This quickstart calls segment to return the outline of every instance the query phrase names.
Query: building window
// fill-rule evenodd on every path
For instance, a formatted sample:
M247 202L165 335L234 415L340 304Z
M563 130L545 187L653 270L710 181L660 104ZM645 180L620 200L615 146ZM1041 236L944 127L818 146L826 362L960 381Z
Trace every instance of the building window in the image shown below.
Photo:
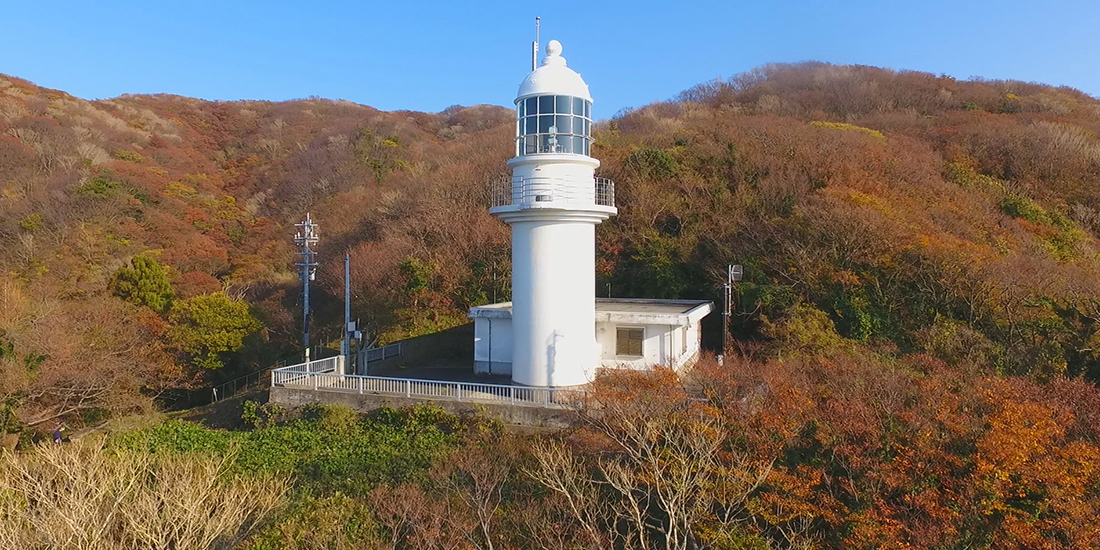
M616 355L623 356L635 356L639 357L643 356L643 351L644 329L640 328L632 328L618 327L616 337Z

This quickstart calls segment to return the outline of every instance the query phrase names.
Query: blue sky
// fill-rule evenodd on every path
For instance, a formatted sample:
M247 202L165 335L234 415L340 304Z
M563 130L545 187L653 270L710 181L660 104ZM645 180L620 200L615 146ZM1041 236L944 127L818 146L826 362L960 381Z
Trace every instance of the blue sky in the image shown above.
M252 1L39 2L3 0L0 16L4 47L0 49L0 71L86 98L105 98L127 93L169 93L212 99L288 99L313 96L345 99L387 110L404 109L438 111L454 104L509 104L527 69L535 14L543 18L543 43L555 37L564 44L563 54L591 85L598 117L606 118L620 109L670 98L694 84L735 74L769 62L823 61L912 69L955 76L1015 79L1071 86L1100 97L1100 0L963 2L913 1L769 1L681 2L638 0L631 2L494 2Z

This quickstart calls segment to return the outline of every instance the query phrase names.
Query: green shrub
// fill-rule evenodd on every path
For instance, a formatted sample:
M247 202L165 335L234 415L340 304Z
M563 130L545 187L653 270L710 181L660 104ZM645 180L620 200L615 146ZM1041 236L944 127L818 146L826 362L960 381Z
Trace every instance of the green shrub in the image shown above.
M632 151L626 158L625 165L636 170L641 174L647 177L658 178L666 178L675 175L679 169L678 160L670 153L663 149L647 147Z
M282 417L286 414L286 410L274 403L260 404L251 400L246 400L242 405L242 423L253 428L265 428L273 425Z
M32 213L22 218L18 223L20 229L32 233L38 232L43 227L44 221L44 215L40 213Z
M878 139L885 139L885 135L881 132L876 130L847 123L822 121L813 121L808 124L814 127L821 128L845 131L852 131L868 135Z
M109 288L114 295L134 304L147 307L159 313L163 313L168 310L175 295L168 276L167 270L153 258L146 256L136 256L131 261L131 266L121 268L115 272L109 284Z
M781 348L789 352L813 354L851 348L851 344L837 332L833 321L828 314L810 304L803 303L796 306L779 319L763 319L762 333L777 342Z
M219 455L225 454L230 446L231 437L229 433L211 429L189 422L177 420L169 420L152 428L139 431L112 435L112 445L123 449L159 453L205 453Z
M950 162L945 166L944 177L949 181L951 181L962 187L1000 195L1005 193L1005 189L1004 184L994 177L979 173L970 167L958 162Z
M395 483L422 479L432 462L459 443L461 431L482 427L478 423L468 424L436 407L420 406L402 410L384 409L363 417L346 407L314 405L299 410L297 418L243 432L231 432L207 428L194 423L172 420L149 429L113 435L112 444L119 448L159 453L204 453L232 457L232 470L243 473L294 473L301 488L328 493L340 492L353 495L364 495L380 483ZM246 407L246 415L263 424L266 411L254 404Z
M117 197L122 186L122 183L113 179L106 175L98 175L82 183L75 186L75 191L78 196L90 198L108 199Z
M406 289L414 293L427 290L429 285L432 272L431 266L415 257L409 257L399 267L400 271L406 278Z
M136 152L129 150L117 150L112 153L113 158L134 163L139 163L145 160L143 156Z
M1039 223L1050 224L1051 220L1044 208L1029 198L1025 196L1017 194L1009 194L1004 197L1000 203L1000 208L1004 213L1014 217L1024 219L1033 223Z

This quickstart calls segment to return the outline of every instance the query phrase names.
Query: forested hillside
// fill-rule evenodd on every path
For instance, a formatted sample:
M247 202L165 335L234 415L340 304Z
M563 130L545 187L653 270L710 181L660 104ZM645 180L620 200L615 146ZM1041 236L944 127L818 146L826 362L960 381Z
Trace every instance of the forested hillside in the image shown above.
M703 84L674 99L622 114L597 126L595 151L604 175L617 179L620 215L599 228L600 279L621 296L713 297L722 264L744 263L748 281L739 288L738 337L784 346L813 345L794 329L824 313L843 337L899 353L931 351L953 361L960 352L1000 373L1097 377L1098 260L1096 235L1100 228L1100 102L1075 90L1014 82L978 82L868 68L809 64L765 67L724 82ZM511 150L511 113L498 107L451 108L442 113L382 112L346 102L315 99L286 102L209 102L173 96L127 96L93 103L7 76L0 81L0 171L4 281L5 396L33 396L47 415L65 408L130 407L133 391L195 379L195 364L259 365L292 348L298 319L291 224L311 210L322 226L320 286L338 294L340 252L352 251L357 312L384 341L460 324L467 306L508 297L508 231L486 213L487 180L503 171ZM187 326L187 308L170 305L222 290L248 301L251 312L221 327L241 343L210 351ZM166 293L154 308L111 282L135 256L151 258ZM317 317L322 337L336 338L340 319L323 297ZM226 315L228 304L206 303Z
M319 493L264 535L272 547L291 547L312 516L353 497L352 520L376 522L354 533L336 526L319 548L343 543L406 549L445 539L464 547L616 548L1083 548L1100 541L1095 519L1100 506L1100 391L1100 118L1100 101L1075 90L1015 82L963 81L926 74L814 63L769 66L607 119L596 127L593 153L616 184L619 215L598 227L598 284L619 296L714 298L726 263L745 265L734 322L735 356L723 369L706 363L692 384L709 399L704 405L684 395L666 378L609 382L595 393L612 412L562 441L507 445L471 435L471 449L503 461L437 464L425 458L418 474ZM353 255L354 310L383 342L462 324L468 306L509 298L508 228L487 214L488 186L512 153L513 114L500 106L453 107L441 113L387 112L331 100L209 102L173 96L129 96L89 102L12 77L0 77L0 268L0 433L46 428L60 417L73 426L148 407L161 392L223 379L297 353L300 312L292 227L309 210L322 227L315 339L339 337L342 252ZM328 466L301 469L290 460L260 468L325 478ZM346 417L328 430L375 433ZM654 485L663 475L685 480L672 494ZM340 468L371 469L350 449ZM488 483L497 500L462 500L482 488ZM431 524L440 509L467 523Z

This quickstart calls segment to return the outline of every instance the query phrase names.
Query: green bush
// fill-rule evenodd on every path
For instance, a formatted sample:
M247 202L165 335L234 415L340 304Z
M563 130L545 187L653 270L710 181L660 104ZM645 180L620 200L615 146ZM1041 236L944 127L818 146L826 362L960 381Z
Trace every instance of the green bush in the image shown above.
M162 313L168 310L175 295L166 269L153 258L146 256L136 256L131 261L131 266L121 268L115 272L109 284L109 288L113 294L129 302L152 309L158 313Z
M214 293L174 302L168 316L171 326L168 332L169 339L177 349L189 356L194 365L208 369L218 369L224 366L221 354L237 351L243 347L245 338L261 329L262 325L251 313L247 303L233 299L221 293Z
M878 139L885 139L885 135L881 132L876 130L847 123L822 121L813 121L809 124L814 127L822 128L845 131L851 131L865 134Z
M44 223L44 216L40 213L32 213L22 218L18 223L20 229L32 233L38 232L42 227Z
M1014 217L1023 219L1033 223L1037 223L1051 224L1051 219L1044 208L1029 198L1025 196L1017 194L1009 194L1004 197L1000 203L1000 208L1004 213Z
M77 195L83 197L105 199L114 198L118 196L119 192L122 187L122 183L113 179L106 175L98 175L78 185L74 188Z
M655 178L666 178L675 175L679 169L679 163L671 153L663 149L647 147L632 151L625 160L625 165L636 170L644 176Z
M172 420L146 430L117 434L112 439L112 444L120 448L158 453L205 453L231 457L233 471L244 473L294 473L301 488L329 494L336 492L354 495L364 495L380 483L396 483L421 479L433 461L458 444L461 432L477 424L469 425L435 407L421 406L403 410L385 409L364 417L345 407L316 405L299 410L297 418L247 431L233 432L211 429L189 422ZM262 418L263 413L252 405L251 410Z
M189 422L177 420L170 420L151 428L139 431L116 434L112 437L112 445L123 449L156 453L205 453L219 455L224 455L230 447L232 438L230 433L211 429Z
M136 152L129 150L117 150L112 153L113 158L134 163L139 163L145 160L143 156Z

